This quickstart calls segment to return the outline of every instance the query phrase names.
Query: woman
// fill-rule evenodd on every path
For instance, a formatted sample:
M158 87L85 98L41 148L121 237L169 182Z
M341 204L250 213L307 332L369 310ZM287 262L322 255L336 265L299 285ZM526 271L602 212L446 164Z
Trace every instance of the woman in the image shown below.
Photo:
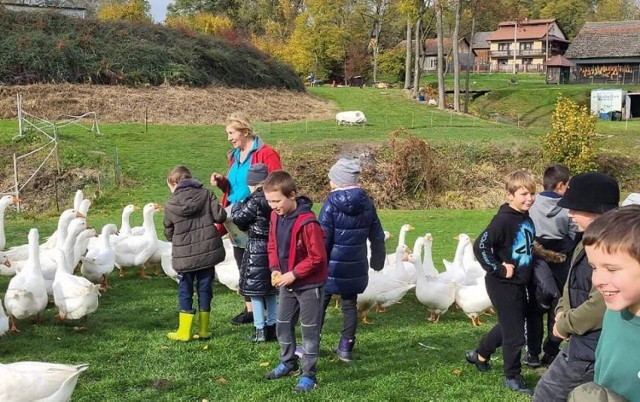
M226 177L216 172L212 173L210 183L222 190L223 194L221 202L224 207L242 201L249 196L250 192L247 182L247 176L250 166L257 163L262 163L266 165L269 173L282 168L279 154L273 149L263 142L261 138L255 134L248 116L241 112L232 113L226 120L227 137L233 147L227 154L228 162L228 172ZM232 324L237 325L253 323L253 312L250 298L245 297L246 308L231 320ZM234 246L234 257L240 270L244 252L244 248Z

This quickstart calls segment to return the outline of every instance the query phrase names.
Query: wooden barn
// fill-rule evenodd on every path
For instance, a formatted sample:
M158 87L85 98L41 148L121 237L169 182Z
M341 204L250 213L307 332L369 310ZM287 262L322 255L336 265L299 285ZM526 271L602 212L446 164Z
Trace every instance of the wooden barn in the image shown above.
M567 84L575 81L575 75L573 71L575 64L563 56L561 55L555 55L544 62L546 69L546 84Z
M564 56L576 64L575 73L577 83L620 84L640 84L640 21L614 21L610 22L587 22L570 45Z

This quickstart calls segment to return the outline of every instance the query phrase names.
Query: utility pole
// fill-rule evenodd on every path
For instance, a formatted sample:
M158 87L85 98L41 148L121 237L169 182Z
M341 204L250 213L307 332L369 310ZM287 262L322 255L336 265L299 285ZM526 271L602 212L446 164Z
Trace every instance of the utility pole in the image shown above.
M515 19L514 30L514 44L513 49L513 74L517 74L516 54L517 50L516 51L517 43L517 29L518 25L517 22L517 18Z

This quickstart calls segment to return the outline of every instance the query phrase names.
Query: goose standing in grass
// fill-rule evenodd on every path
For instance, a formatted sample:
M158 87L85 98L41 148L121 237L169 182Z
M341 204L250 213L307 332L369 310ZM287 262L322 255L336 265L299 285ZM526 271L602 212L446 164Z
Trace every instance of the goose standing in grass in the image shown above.
M7 254L4 252L0 252L0 275L7 276L11 276L15 275L15 268L13 268Z
M9 319L5 312L1 302L0 304L0 336L2 336L7 332L9 331Z
M406 294L409 290L414 289L416 285L408 282L404 282L393 278L390 278L381 271L376 271L369 268L369 282L363 293L359 294L357 300L357 308L358 314L363 324L372 324L368 319L369 310L374 306L382 313L386 308L400 301Z
M18 198L14 196L10 195L6 195L1 197L0 198L0 250L4 250L6 244L6 240L4 226L4 222L5 210L8 206L13 204L18 205Z
M223 236L223 243L225 250L226 256L224 261L215 266L215 279L220 283L226 286L237 293L239 290L239 283L240 277L238 268L234 258L233 247L228 235Z
M72 275L73 267L70 263L71 258L61 249L55 249L55 258L58 266L53 283L53 293L55 305L59 308L59 312L56 316L59 320L72 319L83 319L82 327L76 328L82 330L86 329L89 315L96 311L98 306L99 286L92 283L84 277Z
M82 256L86 254L88 250L88 245L91 240L97 238L97 234L95 228L84 228L77 236L75 242L73 246L73 253L72 266L77 268Z
M397 248L403 245L406 245L406 236L408 232L414 230L413 226L409 224L403 224L401 227L398 240ZM392 265L396 262L396 257L395 252L391 254L387 255L386 263L384 263L388 265Z
M70 400L80 374L88 368L88 364L74 365L61 364L42 362L27 361L4 364L0 363L0 400L4 402L20 402L31 401L62 402Z
M436 278L440 273L433 262L432 251L433 237L431 233L427 233L424 237L423 246L423 260L422 264L424 275L431 278Z
M115 224L107 224L102 227L101 233L98 239L100 244L99 246L88 250L85 256L81 257L82 264L81 267L81 272L84 277L95 283L100 282L100 291L107 291L108 287L108 282L107 277L115 269L115 254L111 246L110 239L112 235L117 235L117 228Z
M48 298L46 286L40 264L39 239L39 234L37 228L31 228L28 236L29 252L29 257L28 262L21 271L16 274L10 281L4 297L5 307L10 318L11 322L10 332L19 332L16 326L16 319L22 319L35 316L37 324L40 318L40 314L45 310L48 302Z
M455 302L460 308L470 319L473 326L477 327L481 325L480 316L486 310L492 307L492 304L487 292L484 277L476 278L476 282L472 285L462 285L457 287L455 297Z
M445 281L441 281L437 278L429 277L426 276L418 257L415 253L409 256L409 261L415 264L417 272L416 297L421 304L425 305L430 313L428 320L434 323L438 323L441 315L447 312L450 307L454 303L456 286L455 282Z
M124 267L140 266L140 278L146 278L145 265L156 250L158 246L158 238L153 218L156 211L162 210L161 206L155 203L147 203L143 210L143 220L144 234L137 236L134 235L115 240L112 244L116 257L116 265L120 271L119 275L124 277Z
M68 232L68 227L71 221L75 218L84 217L78 210L74 209L65 209L61 214L58 221L57 229L42 243L41 248L51 249L58 245L62 245L63 244Z

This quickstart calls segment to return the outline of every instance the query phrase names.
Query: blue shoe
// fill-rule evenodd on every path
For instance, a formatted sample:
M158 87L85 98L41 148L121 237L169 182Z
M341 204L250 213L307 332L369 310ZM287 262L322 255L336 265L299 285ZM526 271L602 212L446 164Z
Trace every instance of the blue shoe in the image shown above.
M277 379L288 376L293 376L299 374L299 369L297 364L293 367L289 367L283 363L280 363L276 368L269 372L265 374L265 378L269 380Z
M294 391L299 392L307 392L312 390L317 387L317 383L316 383L315 379L312 378L307 376L302 376L299 380L297 385L294 387Z

